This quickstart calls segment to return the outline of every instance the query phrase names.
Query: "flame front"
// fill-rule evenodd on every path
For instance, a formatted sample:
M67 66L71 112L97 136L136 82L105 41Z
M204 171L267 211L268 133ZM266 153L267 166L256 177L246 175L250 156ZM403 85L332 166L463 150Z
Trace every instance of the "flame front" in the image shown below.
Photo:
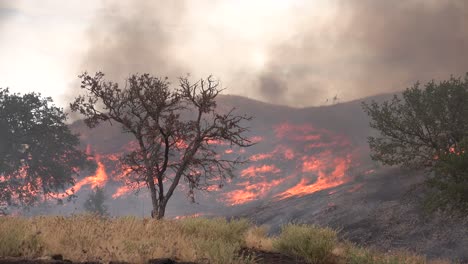
M241 205L260 199L284 199L296 196L301 196L336 187L347 182L351 179L347 173L352 164L354 147L345 137L324 129L319 129L307 124L296 124L282 123L268 130L270 134L251 136L250 140L257 143L254 147L246 149L235 147L218 140L212 140L207 142L219 150L218 158L236 155L247 156L250 161L247 165L240 167L237 173L239 177L234 178L230 183L223 188L217 182L206 188L210 193L203 196L208 199L214 199L227 205ZM112 199L120 198L139 188L144 188L145 184L129 187L128 170L118 161L121 155L138 147L135 142L131 141L119 147L122 152L95 155L98 166L96 173L78 181L74 188L75 192L87 185L94 186L103 186L108 182L112 182L113 190ZM188 144L179 141L178 148L183 148ZM90 154L92 150L88 147L86 151ZM186 186L181 186L180 190L186 190Z
M295 196L302 196L338 186L349 181L350 177L346 174L352 163L352 158L353 147L346 138L323 129L317 129L310 125L293 125L284 122L273 129L274 133L273 138L263 138L264 142L273 147L273 151L253 154L249 159L253 164L240 171L240 180L235 183L234 190L227 192L221 200L230 205L239 205L254 201L258 199L269 198L283 199Z
M300 182L295 186L276 196L282 199L294 196L301 196L317 192L323 190L335 187L347 182L348 180L346 177L346 172L351 162L351 158L344 159L336 158L334 162L335 169L329 174L326 173L327 168L323 164L319 162L313 163L311 167L305 164L304 168L308 171L318 172L318 176L316 181L312 183L308 183L306 179L302 178Z
M101 162L101 157L100 155L96 155L95 160L97 164L97 168L95 173L80 180L71 188L70 188L64 193L78 192L82 187L86 185L90 185L91 188L100 187L104 187L104 186L107 182L109 178L107 174L106 169L102 161Z

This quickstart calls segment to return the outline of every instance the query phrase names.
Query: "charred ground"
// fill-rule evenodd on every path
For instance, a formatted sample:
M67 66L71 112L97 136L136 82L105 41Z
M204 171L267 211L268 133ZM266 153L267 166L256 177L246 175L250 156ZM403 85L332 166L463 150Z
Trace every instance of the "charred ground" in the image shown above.
M468 238L468 219L460 217L447 218L443 215L425 215L420 203L421 189L416 188L424 179L421 174L397 169L385 169L370 161L366 139L372 132L368 125L368 119L361 107L361 101L386 99L388 94L356 101L319 107L295 108L265 103L238 96L220 96L218 106L222 109L229 109L235 106L240 113L249 113L255 116L249 137L259 143L244 152L226 145L217 146L227 155L234 153L250 158L251 162L237 171L237 176L220 189L215 183L209 193L197 193L197 204L191 204L185 196L183 186L168 205L168 217L181 217L188 215L212 215L244 217L252 219L255 223L268 225L272 233L277 232L280 226L288 222L311 223L340 229L341 236L363 245L368 245L385 250L408 249L434 257L467 259ZM77 187L79 199L93 186L104 186L106 191L112 198L108 201L110 213L114 215L148 215L150 210L147 196L143 190L138 196L134 196L131 189L125 186L117 161L120 154L133 146L129 136L121 133L119 127L104 124L93 130L88 130L80 120L72 125L73 130L80 133L83 144L96 158L100 169L96 174L79 180ZM70 204L60 209L62 214L80 211L79 200L74 204Z

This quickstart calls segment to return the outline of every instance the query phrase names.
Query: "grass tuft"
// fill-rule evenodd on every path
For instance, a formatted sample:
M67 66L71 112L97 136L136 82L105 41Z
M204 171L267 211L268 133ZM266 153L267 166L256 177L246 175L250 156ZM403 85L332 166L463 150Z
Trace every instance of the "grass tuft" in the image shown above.
M278 238L273 243L273 248L282 253L292 256L301 257L309 263L315 264L328 263L330 262L333 256L332 252L338 241L336 231L326 228L320 228L313 226L288 224L282 228L282 231Z

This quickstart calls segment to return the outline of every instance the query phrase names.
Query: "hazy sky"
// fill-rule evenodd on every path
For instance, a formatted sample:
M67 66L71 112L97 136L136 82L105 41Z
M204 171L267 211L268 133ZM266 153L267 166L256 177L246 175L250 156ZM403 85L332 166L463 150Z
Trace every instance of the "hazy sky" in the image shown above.
M417 80L446 79L452 74L461 75L468 71L468 1L464 0L203 0L128 0L124 1L70 0L0 0L0 87L8 87L17 92L36 91L52 96L61 105L67 105L79 87L77 75L86 70L90 72L101 70L114 80L121 81L130 74L147 72L172 78L189 73L196 79L212 74L220 79L227 89L226 93L242 95L270 102L298 106L308 106L325 104L326 99L337 95L342 102L376 94L401 90Z

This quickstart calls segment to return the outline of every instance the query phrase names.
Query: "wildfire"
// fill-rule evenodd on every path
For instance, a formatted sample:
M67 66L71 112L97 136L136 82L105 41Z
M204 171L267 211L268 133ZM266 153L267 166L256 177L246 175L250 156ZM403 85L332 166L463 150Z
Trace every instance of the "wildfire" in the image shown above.
M200 217L204 215L203 213L194 213L196 214L189 215L175 216L174 218L175 220L179 220L189 218L196 218Z
M253 166L251 166L246 169L242 170L241 175L243 177L253 177L259 174L272 173L276 174L282 171L279 169L274 165L264 165L259 167Z
M261 154L256 154L251 156L250 159L252 161L258 161L271 158L273 157L273 153L259 153Z
M257 183L251 184L247 182L238 185L243 186L243 189L233 191L226 194L225 199L230 205L238 205L247 203L256 200L260 198L264 198L266 195L273 187L278 186L283 183L287 179L279 179L268 182L270 181L265 181Z
M250 156L250 161L254 164L240 171L241 178L237 182L234 189L224 194L224 201L230 205L240 205L267 197L282 199L294 196L301 196L332 188L348 182L351 178L346 175L351 163L353 150L347 139L341 136L322 129L317 129L309 125L293 125L285 123L279 125L274 128L275 139L263 139L274 147L271 152L256 153ZM287 188L294 179L300 181L291 187ZM259 162L271 164L258 165ZM286 171L290 176L283 176Z
M119 198L120 197L131 192L132 189L130 187L123 185L125 186L120 186L112 196L113 199Z
M88 176L81 180L76 183L73 188L75 192L81 189L81 188L86 185L90 185L92 189L93 188L98 187L103 187L108 180L108 176L106 172L106 169L103 163L102 163L100 155L96 155L95 159L97 164L97 169L94 175L92 175ZM70 189L66 191L70 193L71 189L70 187Z
M350 159L341 159L337 158L334 162L335 168L330 174L325 173L326 168L322 166L322 162L314 163L313 162L312 167L303 167L308 171L318 171L318 176L316 181L312 183L308 183L307 179L303 178L301 180L298 184L282 193L276 196L281 199L283 199L294 196L302 196L314 193L323 190L338 186L344 183L348 180L345 173L348 168L350 163Z
M248 139L260 144L262 151L256 153L250 151L257 149L253 147L248 149L238 148L233 148L228 144L220 140L210 140L206 143L216 145L221 150L216 158L221 159L225 155L240 154L245 153L249 158L250 164L239 167L238 178L227 179L231 182L222 189L216 183L205 188L212 193L202 195L215 195L214 199L229 205L242 205L260 199L266 199L270 198L283 199L295 196L301 196L338 186L350 180L347 176L347 172L351 165L353 147L346 138L324 129L319 129L307 124L292 125L286 122L273 127L273 134L269 136L253 136ZM75 185L74 190L78 192L84 185L97 186L103 186L109 181L117 184L112 195L113 200L119 198L129 193L136 188L143 188L144 184L132 186L127 185L130 171L120 164L119 159L122 153L101 154L95 157L98 167L96 173L81 180ZM130 151L138 146L133 140L120 147L122 152ZM182 148L187 144L181 141L177 143L177 147ZM88 145L87 152L91 154L91 149ZM181 186L180 190L184 190L187 186ZM180 216L176 219L184 218L188 216Z
M227 154L232 154L234 151L231 149L227 149L227 151L226 149L224 153Z

